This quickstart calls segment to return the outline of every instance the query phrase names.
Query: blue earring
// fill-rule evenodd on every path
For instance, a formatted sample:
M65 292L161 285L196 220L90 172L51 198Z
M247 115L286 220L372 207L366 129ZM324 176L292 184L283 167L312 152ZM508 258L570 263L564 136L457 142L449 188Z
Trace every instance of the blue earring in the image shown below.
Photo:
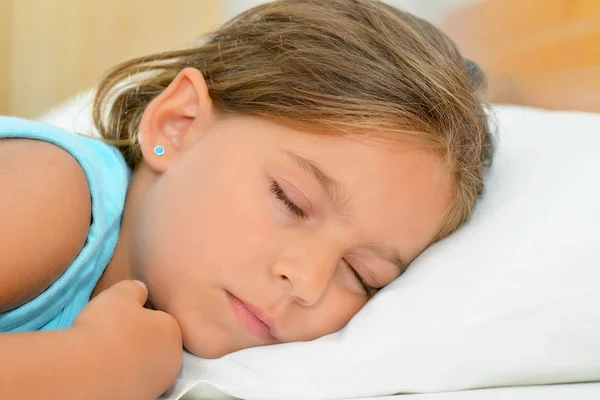
M160 146L156 146L154 149L154 154L158 156L162 156L165 152L165 151L164 147Z

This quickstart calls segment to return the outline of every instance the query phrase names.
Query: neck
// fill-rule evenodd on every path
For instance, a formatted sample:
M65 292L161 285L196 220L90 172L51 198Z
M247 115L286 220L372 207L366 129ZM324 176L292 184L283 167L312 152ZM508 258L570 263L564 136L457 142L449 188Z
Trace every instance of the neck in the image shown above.
M110 261L93 291L90 298L93 298L100 293L120 281L125 280L138 279L131 256L131 249L132 227L136 222L141 202L149 186L155 178L155 174L152 172L142 163L135 171L128 189L127 195L122 216L118 241L113 256Z

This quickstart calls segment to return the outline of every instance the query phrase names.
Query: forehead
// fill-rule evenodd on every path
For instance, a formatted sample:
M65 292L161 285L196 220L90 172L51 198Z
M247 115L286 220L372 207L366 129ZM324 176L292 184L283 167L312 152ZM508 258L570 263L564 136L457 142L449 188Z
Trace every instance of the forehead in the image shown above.
M390 245L402 244L409 259L413 258L431 242L441 227L445 213L450 205L452 196L452 187L450 175L438 157L432 153L407 141L400 141L392 143L368 143L350 138L338 138L338 143L324 151L325 146L319 149L315 147L315 159L340 182L350 199L350 205L355 211L359 225L365 236L374 236L380 241L390 241Z
M298 165L293 159L295 154L309 161L335 183L344 198L348 198L347 205L349 218L344 220L350 229L358 235L396 247L401 244L406 258L410 260L420 253L436 236L442 224L444 215L452 200L452 178L440 157L422 146L408 140L371 140L378 136L376 132L371 135L333 135L313 134L253 117L251 126L245 126L259 135L258 140L264 148L273 149L275 154L281 155L283 161Z

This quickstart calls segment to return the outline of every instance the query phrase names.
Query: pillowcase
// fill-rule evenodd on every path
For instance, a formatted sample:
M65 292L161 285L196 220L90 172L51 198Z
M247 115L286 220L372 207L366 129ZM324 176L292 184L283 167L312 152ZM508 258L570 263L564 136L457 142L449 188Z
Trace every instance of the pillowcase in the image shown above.
M95 91L89 90L78 94L58 105L52 108L42 115L37 118L41 121L57 126L67 131L96 137L100 136L98 132L94 127L92 116L92 107Z
M217 360L205 360L186 354L177 382L163 398L177 399L188 390L190 398L225 398L229 395L249 399L339 399L405 393L450 391L476 388L592 381L600 380L600 185L600 115L568 112L555 112L510 106L495 106L494 113L498 128L495 162L488 174L486 194L477 206L471 221L457 232L429 248L416 259L404 275L376 295L343 330L314 341L248 349L231 354ZM55 112L53 118L42 118L67 127L72 124L72 113L64 120Z

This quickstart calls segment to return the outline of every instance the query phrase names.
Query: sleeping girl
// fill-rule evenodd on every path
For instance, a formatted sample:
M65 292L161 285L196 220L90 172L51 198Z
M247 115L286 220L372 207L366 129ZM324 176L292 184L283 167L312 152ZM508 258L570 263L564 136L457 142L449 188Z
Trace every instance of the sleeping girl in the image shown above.
M152 399L168 388L177 374L184 349L200 357L214 358L249 347L312 340L341 329L377 292L398 277L425 248L448 235L467 221L483 187L483 174L492 157L492 142L482 99L486 79L475 63L463 58L451 41L431 24L376 0L281 0L253 8L225 24L198 47L161 53L128 61L109 71L96 90L93 119L102 140L71 134L49 125L10 117L0 117L0 255L0 398L78 398Z

